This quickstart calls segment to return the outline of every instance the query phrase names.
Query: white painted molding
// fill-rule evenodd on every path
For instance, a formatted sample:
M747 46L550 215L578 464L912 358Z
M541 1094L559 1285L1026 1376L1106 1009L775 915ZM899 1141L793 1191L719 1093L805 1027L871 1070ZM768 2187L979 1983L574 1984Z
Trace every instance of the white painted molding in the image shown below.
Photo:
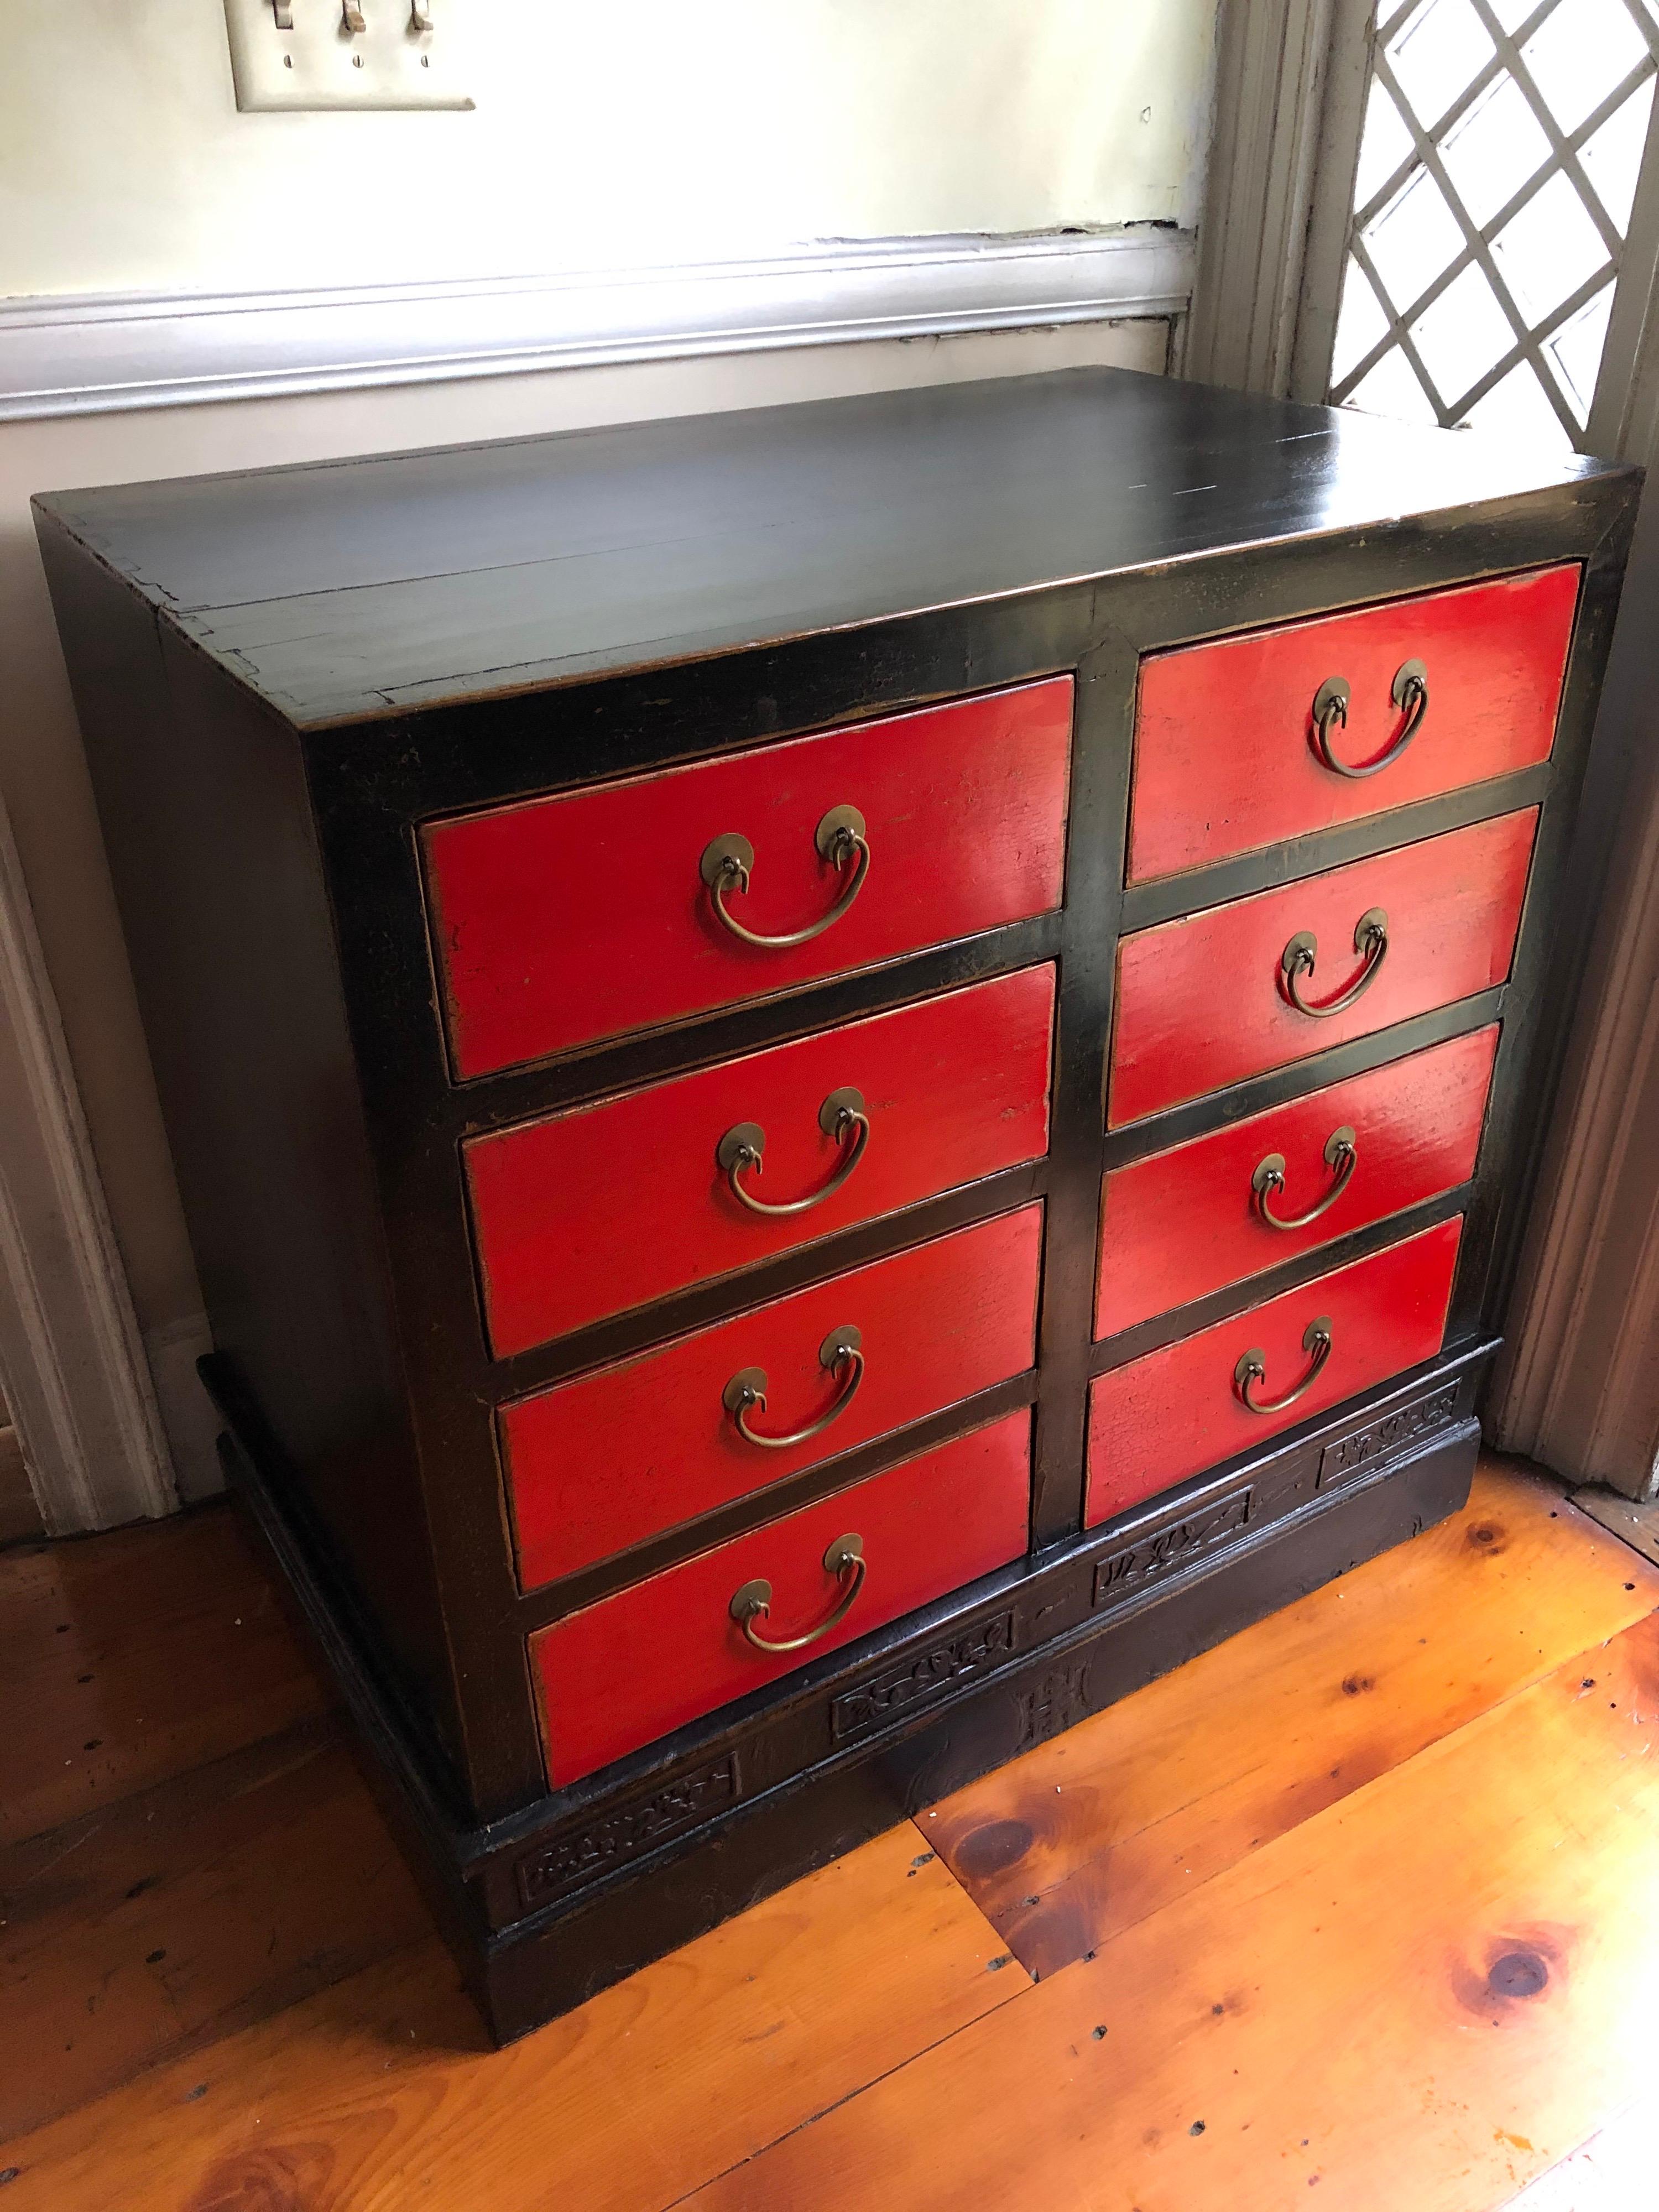
M1282 394L1287 388L1317 147L1332 0L1226 0L1219 23L1215 108L1196 285L1184 368L1193 376L1236 389Z
M1659 1498L1659 724L1653 704L1659 685L1655 620L1659 596L1659 125L1650 124L1585 447L1642 463L1649 471L1600 705L1586 805L1594 849L1606 855L1575 1018L1487 1411L1488 1429L1504 1447L1528 1453L1577 1483L1602 1485L1633 1500Z
M1133 318L1172 317L1185 313L1193 288L1194 234L1151 224L1104 233L1006 238L941 238L853 243L752 262L520 278L246 295L94 295L0 301L0 421L723 353Z
M179 1502L162 1425L9 824L0 806L0 1125L7 1137L0 1151L0 1374L48 1533L61 1534L171 1512Z
M1659 510L1649 477L1601 696L1584 827L1593 852L1605 854L1577 1003L1486 1414L1489 1431L1503 1448L1527 1453L1577 1484L1601 1484L1635 1499L1659 1492L1659 746L1656 746L1654 610L1659 604Z
M1487 1418L1497 1443L1534 1457L1576 1482L1600 1484L1638 1500L1659 1494L1659 1152L1653 1137L1659 1126L1659 765L1650 762L1632 790L1596 928L1601 946L1568 1056Z

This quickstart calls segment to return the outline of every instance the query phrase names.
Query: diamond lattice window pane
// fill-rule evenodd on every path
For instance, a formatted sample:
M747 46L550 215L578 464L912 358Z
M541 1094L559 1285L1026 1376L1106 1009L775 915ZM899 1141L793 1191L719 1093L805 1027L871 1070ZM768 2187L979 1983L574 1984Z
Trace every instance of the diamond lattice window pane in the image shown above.
M1601 234L1569 180L1558 171L1492 240L1493 258L1519 306L1534 327L1607 263L1607 252Z
M1465 248L1464 234L1435 182L1420 169L1361 234L1386 292L1397 308L1410 306Z
M1483 227L1506 205L1550 159L1550 142L1513 78L1501 77L1447 133L1441 155L1453 185L1476 227Z
M1622 253L1659 94L1659 0L1385 0L1372 35L1370 79L1350 232L1350 264L1333 358L1333 400L1448 425L1462 422L1559 449L1583 433L1592 410Z
M1411 335L1422 360L1442 398L1449 404L1466 393L1516 347L1515 334L1483 273L1474 265L1465 269L1412 326Z
M1614 286L1610 283L1545 343L1581 428L1588 422L1613 305Z
M1579 159L1606 212L1622 234L1628 227L1654 100L1654 81L1651 76L1582 146Z
M1520 364L1481 400L1468 410L1467 422L1470 428L1499 435L1520 444L1553 452L1571 452L1571 441L1536 379L1525 364Z
M1333 357L1333 377L1340 381L1387 336L1389 319L1363 270L1351 256L1346 263Z
M1623 0L1565 0L1521 49L1522 58L1535 86L1564 131L1574 131L1634 69L1649 58L1649 46Z
M1416 115L1429 124L1439 118L1494 55L1494 46L1469 0L1425 0L1388 43L1389 58L1404 95Z
M1399 347L1391 348L1358 384L1350 397L1351 404L1362 410L1433 426L1440 417Z
M1386 88L1373 80L1368 96L1354 192L1354 205L1363 210L1411 155L1413 143L1408 129Z

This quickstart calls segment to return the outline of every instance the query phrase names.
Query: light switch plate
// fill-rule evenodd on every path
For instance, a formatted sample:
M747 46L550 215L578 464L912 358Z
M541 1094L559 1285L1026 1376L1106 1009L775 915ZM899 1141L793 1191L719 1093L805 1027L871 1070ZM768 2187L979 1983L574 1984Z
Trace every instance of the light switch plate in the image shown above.
M451 19L462 0L424 0L422 9L434 27L419 30L412 0L352 0L365 28L352 32L343 0L224 0L238 108L242 111L468 110L475 106L457 79L457 43ZM292 28L280 27L283 15L291 18Z

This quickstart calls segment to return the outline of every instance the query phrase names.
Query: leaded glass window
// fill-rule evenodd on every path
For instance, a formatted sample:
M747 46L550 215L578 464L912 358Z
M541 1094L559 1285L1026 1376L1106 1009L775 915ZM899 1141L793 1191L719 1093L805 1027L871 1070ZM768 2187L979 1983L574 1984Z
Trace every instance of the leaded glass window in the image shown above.
M1646 141L1659 55L1659 0L1382 0L1376 31L1331 377L1332 400L1447 426L1467 423L1567 448L1581 441L1589 413Z

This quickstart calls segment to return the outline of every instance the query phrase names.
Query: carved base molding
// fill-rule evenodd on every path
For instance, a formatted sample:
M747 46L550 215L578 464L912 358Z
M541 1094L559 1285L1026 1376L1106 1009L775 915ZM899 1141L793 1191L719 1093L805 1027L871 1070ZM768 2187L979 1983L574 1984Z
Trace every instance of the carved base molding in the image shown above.
M347 1595L327 1580L295 1490L223 1361L210 1358L204 1370L238 1435L221 1442L228 1471L301 1602L368 1746L383 1807L416 1864L483 2011L502 2039L522 2033L976 1776L1069 1727L1261 1616L1455 1510L1466 1498L1479 1439L1473 1408L1494 1346L1476 1345L1101 1528L914 1615L897 1654L854 1646L799 1669L787 1699L740 1700L594 1776L483 1827L465 1827L449 1811L440 1766L370 1663Z

